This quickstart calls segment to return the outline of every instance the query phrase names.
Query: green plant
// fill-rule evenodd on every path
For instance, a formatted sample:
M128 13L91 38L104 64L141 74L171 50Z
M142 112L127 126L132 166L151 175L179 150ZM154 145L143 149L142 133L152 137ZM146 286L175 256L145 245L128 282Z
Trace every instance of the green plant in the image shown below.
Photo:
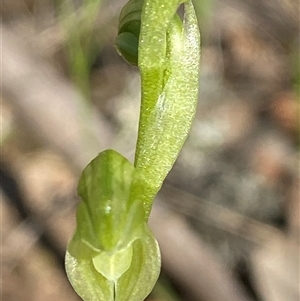
M89 102L91 97L90 92L90 82L89 84L91 66L94 58L93 49L95 46L92 42L93 30L102 1L103 0L81 0L82 4L80 9L76 8L73 0L66 0L62 1L56 0L55 3L60 17L60 21L64 30L66 33L66 57L68 61L70 69L70 75L74 83L86 99Z
M99 154L84 170L78 186L78 193L82 200L77 210L77 228L66 253L66 268L69 279L77 293L86 301L140 301L145 299L152 289L160 273L160 255L158 245L149 228L147 223L153 201L165 178L172 167L187 136L195 113L198 91L199 54L200 46L198 26L193 6L190 0L130 0L123 9L120 15L119 37L117 39L118 52L128 61L138 65L141 74L142 94L138 138L134 165L115 151L107 150ZM182 21L177 14L178 6L184 4L184 16Z

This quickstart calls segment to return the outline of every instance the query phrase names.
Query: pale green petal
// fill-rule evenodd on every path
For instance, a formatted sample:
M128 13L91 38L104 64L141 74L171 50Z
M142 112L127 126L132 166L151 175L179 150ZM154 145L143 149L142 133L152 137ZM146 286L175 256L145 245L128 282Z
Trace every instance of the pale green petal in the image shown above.
M86 301L124 301L125 296L132 296L129 300L143 300L151 291L158 277L160 269L160 255L157 243L149 229L145 218L143 205L140 200L130 201L129 196L134 168L130 162L115 151L107 150L96 157L84 170L79 183L78 192L82 199L77 211L77 229L69 244L66 256L66 269L68 277L76 292Z

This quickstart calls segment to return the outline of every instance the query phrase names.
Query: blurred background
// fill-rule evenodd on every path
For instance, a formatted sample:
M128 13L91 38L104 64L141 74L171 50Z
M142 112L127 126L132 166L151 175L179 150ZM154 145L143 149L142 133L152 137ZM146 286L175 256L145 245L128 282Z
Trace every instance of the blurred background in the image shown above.
M299 1L292 0L194 0L202 36L202 49L199 105L190 135L174 167L157 197L151 216L150 224L160 244L162 255L162 268L161 277L147 301L299 301L299 239L300 235L299 206L299 90L300 79L299 48ZM126 0L2 0L1 27L2 39L1 120L1 267L2 271L1 296L3 301L46 301L51 300L80 301L68 282L64 269L64 255L67 243L75 228L75 211L79 201L76 192L77 181L84 166L101 151L107 148L115 149L131 160L133 159L137 133L140 96L140 82L138 69L127 65L115 51L114 40L117 34L118 15Z

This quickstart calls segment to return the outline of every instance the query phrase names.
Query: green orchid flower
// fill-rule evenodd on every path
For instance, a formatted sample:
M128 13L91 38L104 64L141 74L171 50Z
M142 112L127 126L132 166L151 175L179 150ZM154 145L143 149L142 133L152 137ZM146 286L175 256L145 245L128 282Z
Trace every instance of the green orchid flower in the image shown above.
M116 43L119 52L128 62L138 65L141 74L142 92L140 120L135 161L133 165L121 155L112 150L107 150L99 154L84 170L78 185L78 194L81 199L77 212L77 228L66 253L66 268L69 279L75 290L85 301L143 301L151 291L158 277L160 270L160 254L158 245L147 224L153 201L165 178L172 167L189 132L195 112L198 95L199 61L200 44L198 26L192 1L164 0L130 0L121 11L119 23L119 33ZM177 14L177 9L183 3L185 12L182 21Z

